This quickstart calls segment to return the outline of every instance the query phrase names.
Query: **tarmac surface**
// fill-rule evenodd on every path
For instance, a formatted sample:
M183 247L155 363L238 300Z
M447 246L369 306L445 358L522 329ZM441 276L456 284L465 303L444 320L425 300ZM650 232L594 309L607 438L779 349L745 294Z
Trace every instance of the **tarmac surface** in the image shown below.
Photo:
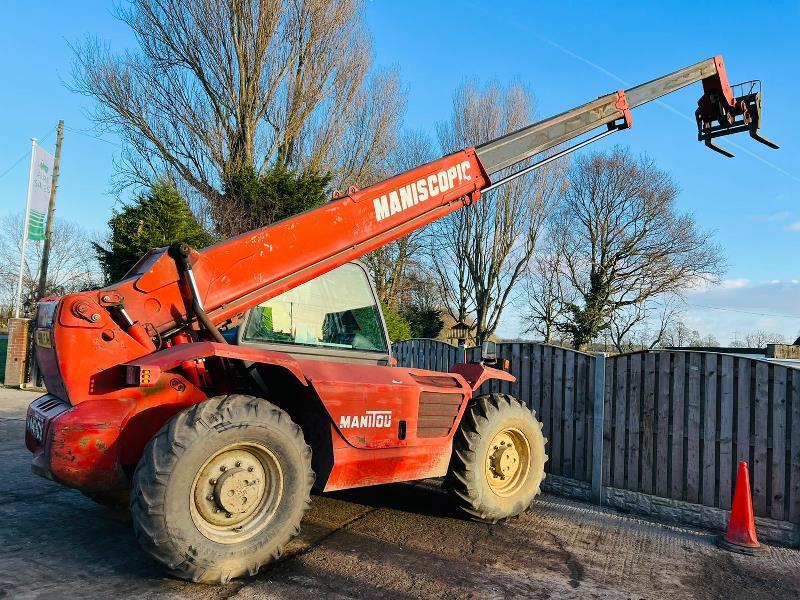
M437 482L390 485L315 496L300 537L294 540L282 562L266 567L254 578L216 586L195 585L166 577L136 546L128 514L100 507L77 492L32 475L23 439L25 408L37 395L0 387L0 598L233 598L237 599L344 598L518 598L709 599L800 598L800 550L770 547L762 557L748 557L717 550L713 534L697 529L669 526L553 496L543 495L526 515L503 524L490 525L467 521L454 512Z

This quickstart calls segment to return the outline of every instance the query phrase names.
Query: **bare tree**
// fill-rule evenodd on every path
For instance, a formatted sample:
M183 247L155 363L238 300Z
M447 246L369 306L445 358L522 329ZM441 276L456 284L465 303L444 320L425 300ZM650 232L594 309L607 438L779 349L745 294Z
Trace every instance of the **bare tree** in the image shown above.
M427 228L426 243L425 247L430 266L430 270L436 282L443 300L444 309L456 323L472 323L470 316L474 308L474 298L471 292L469 267L466 254L471 243L468 227L469 216L466 209L462 209L432 224Z
M772 332L768 332L764 330L758 330L747 334L746 334L744 339L745 347L754 348L765 348L769 344L783 344L787 342L783 334Z
M703 335L697 330L692 330L680 320L674 320L664 333L661 345L664 347L716 347L720 346L719 340L712 334Z
M676 319L681 312L678 304L679 298L669 295L649 300L642 304L629 306L621 309L612 314L609 320L609 332L611 340L618 352L629 351L635 349L651 349L661 344L672 329L678 326L686 327Z
M692 330L681 320L675 320L667 329L664 334L662 341L663 347L687 347L691 346L693 341L699 339L700 335L698 331Z
M725 268L719 248L708 233L698 228L692 215L679 213L675 206L678 190L667 173L659 170L648 157L634 158L627 149L616 147L610 152L578 156L569 172L569 186L557 217L556 230L561 232L560 251L566 266L566 275L578 293L580 302L570 306L570 319L562 326L572 337L576 347L582 348L608 326L611 318L620 310L643 305L649 300L668 294L677 294L698 281L716 282Z
M363 259L374 281L379 298L393 308L398 308L401 303L400 299L407 287L412 273L419 277L424 271L419 264L423 238L426 234L424 230L417 230L366 255ZM412 130L401 133L396 148L387 156L381 175L377 179L408 170L434 159L434 147L429 136L425 132Z
M553 163L533 174L525 175L486 195L474 205L437 222L432 228L434 242L431 255L445 294L454 305L453 316L461 321L470 303L475 313L475 338L479 344L495 332L514 285L521 279L533 254L545 220L553 209L561 190L563 168L560 163ZM446 152L476 145L517 129L533 121L533 95L517 83L506 87L494 82L481 88L474 82L466 82L454 92L452 113L449 120L438 124L437 131L442 149Z
M260 172L277 164L296 170L310 169L334 173L334 181L358 184L368 179L394 143L394 133L404 105L396 71L382 71L371 74L371 42L364 26L361 0L130 0L117 14L134 31L139 51L114 56L99 42L90 40L76 47L73 88L97 100L93 116L99 127L115 130L123 140L119 184L149 184L165 173L182 183L200 213L210 216L219 233L226 233L237 216L226 209L224 182L226 175L248 169Z
M85 229L73 222L57 218L54 225L46 289L47 295L60 295L98 286L102 283L102 275L91 244L91 236ZM12 214L0 219L0 306L11 309L15 300L19 269L24 219L23 214ZM23 274L22 300L32 302L36 300L43 245L42 241L29 241L27 245Z
M708 334L699 339L697 344L694 344L698 347L709 348L715 347L719 347L720 343L718 339L712 334Z
M522 333L537 333L541 335L545 343L549 344L553 342L553 337L557 332L556 326L565 314L567 304L574 302L574 290L564 278L561 260L556 248L551 243L546 249L533 258L524 281L524 287L523 296L528 325Z
M402 306L410 306L417 310L424 312L437 312L441 313L444 309L444 305L436 279L430 268L428 263L418 260L413 260L405 278L405 283L399 297L398 303Z

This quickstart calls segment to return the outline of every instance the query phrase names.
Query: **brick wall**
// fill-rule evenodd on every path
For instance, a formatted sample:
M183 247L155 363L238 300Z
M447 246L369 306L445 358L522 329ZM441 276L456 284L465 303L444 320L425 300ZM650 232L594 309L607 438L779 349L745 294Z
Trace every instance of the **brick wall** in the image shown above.
M4 385L19 387L25 382L25 376L27 368L27 361L29 354L29 333L31 320L22 318L10 318L8 324L8 346L6 358Z

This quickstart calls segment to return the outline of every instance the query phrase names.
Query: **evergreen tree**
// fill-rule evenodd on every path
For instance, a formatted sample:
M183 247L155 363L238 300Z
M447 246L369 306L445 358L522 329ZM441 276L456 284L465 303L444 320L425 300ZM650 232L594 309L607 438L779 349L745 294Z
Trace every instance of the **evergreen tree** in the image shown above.
M232 233L240 233L268 225L283 219L322 205L328 201L327 187L331 179L331 175L312 172L294 172L289 170L280 163L260 175L249 168L227 176L225 181L226 215L214 215L214 221L223 224L223 229Z
M381 303L385 321L390 340L392 343L412 338L411 327L406 319L398 312L390 307L385 303Z
M114 210L113 215L109 221L110 235L105 245L93 243L94 249L108 283L120 280L149 249L167 246L176 241L182 241L198 249L208 246L215 241L197 221L185 200L171 183L160 182L153 185L147 192L142 194L131 204L124 204L120 210Z
M427 338L434 339L438 337L444 326L444 322L441 317L441 311L433 309L424 309L417 307L412 308L401 312L402 317L407 321L410 327L410 338Z

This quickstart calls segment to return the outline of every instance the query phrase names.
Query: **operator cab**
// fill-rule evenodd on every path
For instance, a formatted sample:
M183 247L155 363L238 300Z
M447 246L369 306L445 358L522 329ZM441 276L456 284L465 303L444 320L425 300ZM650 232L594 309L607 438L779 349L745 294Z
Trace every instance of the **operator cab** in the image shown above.
M391 350L386 327L376 294L364 266L358 262L350 262L264 302L249 310L237 332L236 344L285 352L299 358L378 365L389 365Z

